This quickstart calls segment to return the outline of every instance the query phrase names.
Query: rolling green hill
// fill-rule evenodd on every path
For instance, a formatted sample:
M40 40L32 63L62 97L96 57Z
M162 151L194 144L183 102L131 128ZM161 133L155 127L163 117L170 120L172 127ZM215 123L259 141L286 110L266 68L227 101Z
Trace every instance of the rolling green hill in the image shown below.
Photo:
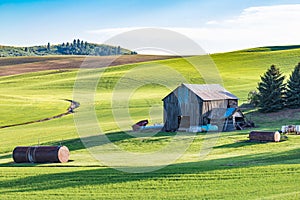
M0 199L42 199L64 199L68 198L77 199L204 199L298 199L300 194L298 187L300 180L300 164L299 149L300 135L290 135L288 140L280 143L263 143L247 142L249 130L223 133L219 135L202 133L192 136L188 133L177 136L184 141L190 137L194 137L194 141L180 158L171 165L150 173L131 174L118 171L94 159L84 147L79 138L72 114L68 116L49 121L22 126L0 129ZM141 133L144 137L133 137L119 130L112 111L113 99L117 99L116 111L126 109L122 103L127 94L130 93L129 110L133 121L148 118L152 124L162 121L161 99L180 83L180 75L189 83L204 83L204 79L190 63L195 63L209 74L207 67L207 60L200 56L181 58L126 64L105 68L93 69L89 68L81 69L79 79L82 84L88 84L93 80L99 79L96 89L94 106L99 125L114 144L128 151L138 153L152 152L168 145L176 133L158 133L152 137L147 133ZM74 99L74 83L78 76L78 68L69 68L30 72L0 77L0 126L48 117L64 112L69 105L64 99ZM271 64L277 64L287 77L300 59L300 48L285 48L283 50L238 51L211 55L226 88L240 98L240 103L245 102L249 91L255 89L261 76ZM24 145L55 145L64 144L70 148L72 161L64 164L16 164L12 162L11 153L15 146ZM287 110L270 115L259 114L254 110L248 110L247 116L252 118L259 127L255 129L276 130L287 124L300 124L298 110ZM214 136L219 138L205 159L198 157L202 146ZM116 118L130 128L131 121L121 115ZM86 105L82 102L82 106L77 110L77 114L84 112ZM0 68L5 69L9 65L1 64L6 59L0 59ZM51 61L63 63L64 57L59 61ZM14 66L22 69L22 64ZM131 90L137 82L135 90ZM163 87L170 84L170 88ZM82 88L82 93L87 88Z
M300 47L300 45L289 45L287 46L269 46L254 48L246 49L238 51L239 52L256 52L273 51L281 51L286 50L299 49Z

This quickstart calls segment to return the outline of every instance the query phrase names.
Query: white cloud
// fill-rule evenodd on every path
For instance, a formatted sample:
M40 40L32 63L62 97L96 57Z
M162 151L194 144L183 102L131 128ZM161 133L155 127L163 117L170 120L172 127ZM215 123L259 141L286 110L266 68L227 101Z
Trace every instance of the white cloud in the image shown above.
M219 23L215 20L212 20L205 23L208 25L214 25Z
M118 34L126 32L137 29L143 28L145 27L125 27L121 28L111 28L105 29L93 30L87 31L87 33L95 35L97 35L97 37L101 36L100 39L104 39L106 40Z
M191 38L203 47L206 52L216 52L227 51L252 47L272 45L300 44L300 21L299 23L300 15L300 4L294 4L292 5L279 5L273 6L251 7L243 10L240 15L230 19L226 19L219 21L209 21L202 27L198 28L166 27L166 28L183 34ZM89 31L88 33L95 36L103 42L104 41L117 34L144 27L126 27L128 28L105 29L93 31Z

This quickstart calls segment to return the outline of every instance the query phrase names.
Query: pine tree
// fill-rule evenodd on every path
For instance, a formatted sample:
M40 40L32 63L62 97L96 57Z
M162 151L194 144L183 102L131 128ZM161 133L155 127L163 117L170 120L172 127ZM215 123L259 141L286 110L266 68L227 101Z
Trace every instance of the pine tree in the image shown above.
M79 40L81 39L77 39L77 47L80 48L81 41Z
M74 39L73 42L73 47L76 47L76 39Z
M300 63L297 63L299 64L295 66L294 70L290 76L289 80L287 81L286 96L286 100L285 98L286 103L286 107L291 108L300 108Z
M117 53L115 54L119 54L117 55L121 54L121 47L119 45L117 48Z
M283 83L285 77L282 74L279 69L274 65L272 65L262 77L261 75L261 81L258 85L258 87L259 95L258 93L260 111L263 112L273 112L282 109L284 106L284 102L283 98L284 94L284 89L285 85Z

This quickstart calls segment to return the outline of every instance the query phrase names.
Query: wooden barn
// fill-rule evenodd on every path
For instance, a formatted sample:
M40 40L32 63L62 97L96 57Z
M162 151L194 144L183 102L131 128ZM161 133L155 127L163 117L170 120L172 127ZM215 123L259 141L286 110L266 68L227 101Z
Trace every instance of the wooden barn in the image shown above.
M200 126L211 124L218 125L218 129L221 131L227 130L233 127L229 124L232 124L234 120L229 120L236 116L243 118L243 116L238 109L238 98L226 90L218 84L182 84L164 98L163 97L164 115L164 131L176 131L179 129L187 129L191 127ZM230 108L234 109L226 110Z

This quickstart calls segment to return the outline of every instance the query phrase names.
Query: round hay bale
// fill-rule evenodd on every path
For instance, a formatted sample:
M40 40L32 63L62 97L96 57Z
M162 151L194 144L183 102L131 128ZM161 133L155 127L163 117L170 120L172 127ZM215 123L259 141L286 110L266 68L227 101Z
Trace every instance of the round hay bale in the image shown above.
M65 146L24 146L22 147L16 147L13 151L13 156L14 162L19 163L49 163L58 162L63 163L68 162L69 158L69 149Z
M276 142L280 142L281 136L279 132L277 130L274 134L274 141Z
M68 162L69 158L69 149L65 146L61 146L58 151L58 160L62 163Z
M251 131L249 134L249 138L250 140L259 141L266 141L279 142L281 137L280 133L278 131L274 132L260 131Z

